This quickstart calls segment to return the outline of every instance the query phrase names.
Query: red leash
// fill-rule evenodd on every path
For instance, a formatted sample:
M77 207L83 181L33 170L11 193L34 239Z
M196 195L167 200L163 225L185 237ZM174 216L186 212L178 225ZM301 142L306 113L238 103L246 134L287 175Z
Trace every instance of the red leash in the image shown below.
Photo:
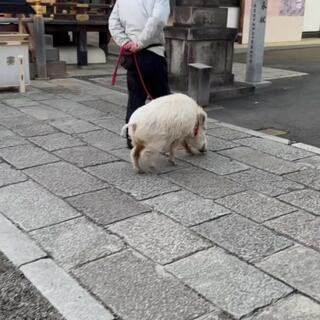
M140 68L138 62L136 53L132 53L133 58L138 74L139 78L145 92L151 101L153 98L149 92L146 85ZM118 69L121 61L121 59L125 54L126 56L126 50L123 48L125 47L121 47L117 62L112 77L112 86L114 86L116 84L117 76Z

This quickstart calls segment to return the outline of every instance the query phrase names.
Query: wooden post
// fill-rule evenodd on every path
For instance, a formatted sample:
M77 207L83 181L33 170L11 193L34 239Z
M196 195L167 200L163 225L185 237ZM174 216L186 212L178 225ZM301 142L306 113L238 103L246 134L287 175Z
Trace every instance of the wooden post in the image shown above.
M81 25L77 41L77 57L78 65L81 66L88 65L87 43L87 34L86 27Z
M106 57L108 57L109 53L108 45L110 41L110 33L108 32L99 32L99 46L104 52Z

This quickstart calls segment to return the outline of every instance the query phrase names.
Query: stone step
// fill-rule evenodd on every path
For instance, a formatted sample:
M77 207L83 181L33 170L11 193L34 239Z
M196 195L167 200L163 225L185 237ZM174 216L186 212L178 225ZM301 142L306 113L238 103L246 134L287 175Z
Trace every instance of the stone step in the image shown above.
M214 103L219 100L222 100L234 98L239 98L237 97L252 95L254 92L255 88L251 85L244 83L235 82L234 84L230 85L219 86L212 88L211 87L210 98L210 103Z
M63 61L56 61L54 62L48 62L47 65L47 69L48 77L52 79L53 78L61 78L66 76L66 63Z
M59 50L56 48L46 48L46 60L47 62L51 62L58 61L59 59Z

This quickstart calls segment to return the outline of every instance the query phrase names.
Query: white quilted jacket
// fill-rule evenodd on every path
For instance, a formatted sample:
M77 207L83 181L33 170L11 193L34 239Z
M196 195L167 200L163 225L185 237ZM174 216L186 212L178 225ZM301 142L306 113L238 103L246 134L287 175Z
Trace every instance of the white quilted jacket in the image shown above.
M159 43L164 44L164 37L163 28L167 23L170 13L170 0L117 0L111 13L109 20L109 30L115 42L120 46L129 41L137 42L142 48L150 45ZM161 55L164 55L164 47L153 47L148 49L149 50Z

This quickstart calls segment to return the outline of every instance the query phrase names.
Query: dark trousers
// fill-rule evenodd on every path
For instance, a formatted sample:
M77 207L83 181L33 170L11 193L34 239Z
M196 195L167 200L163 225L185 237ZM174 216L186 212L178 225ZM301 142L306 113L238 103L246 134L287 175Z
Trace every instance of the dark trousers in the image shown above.
M156 98L170 94L168 79L167 62L165 58L147 50L143 50L137 54L137 61L145 84L152 98ZM127 124L134 111L145 104L147 98L147 94L144 89L135 66L134 64L127 71L127 84L129 97L128 101L126 119Z

